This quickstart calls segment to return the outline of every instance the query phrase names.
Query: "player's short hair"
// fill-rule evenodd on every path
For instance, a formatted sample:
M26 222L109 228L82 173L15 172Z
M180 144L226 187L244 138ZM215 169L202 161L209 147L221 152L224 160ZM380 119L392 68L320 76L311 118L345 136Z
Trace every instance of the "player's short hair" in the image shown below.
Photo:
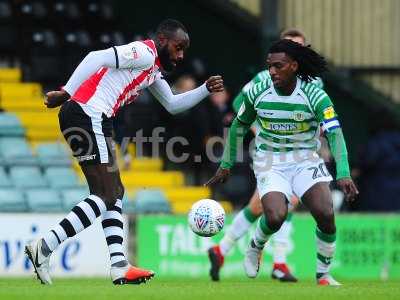
M299 30L295 28L288 28L290 29L283 30L280 35L280 38L283 39L289 37L299 37L306 41L306 37L305 37L304 33Z
M288 39L282 39L272 44L270 48L268 53L285 53L298 63L299 66L297 71L297 75L303 80L309 82L313 80L317 77L320 77L323 72L327 71L327 63L323 57L315 51L309 46L304 46L298 43L292 41Z
M163 34L167 36L168 37L170 37L179 29L183 30L185 33L189 33L188 32L185 26L180 22L176 20L172 19L166 19L159 24L156 30L156 34Z

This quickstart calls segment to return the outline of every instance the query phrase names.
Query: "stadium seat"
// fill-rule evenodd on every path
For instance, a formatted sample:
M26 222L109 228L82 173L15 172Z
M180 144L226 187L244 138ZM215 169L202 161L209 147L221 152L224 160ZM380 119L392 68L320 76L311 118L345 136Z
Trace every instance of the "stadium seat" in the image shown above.
M16 187L23 188L43 188L48 186L46 181L40 172L39 167L29 166L16 166L10 168L10 178Z
M171 213L171 207L167 199L161 190L151 189L145 189L137 192L134 199L134 209L135 213L139 214L154 213Z
M23 196L22 192L16 189L8 188L0 188L0 211L3 212L24 212L28 211L28 207L26 202Z
M37 159L33 154L31 149L25 140L26 139L15 137L5 137L0 139L0 154L9 166L18 165L37 165L38 163Z
M28 99L26 98L33 97L38 97L42 96L42 88L40 84L38 83L29 83L23 82L25 83L0 83L0 97L1 99L5 99L10 97Z
M121 45L125 43L126 43L124 35L119 31L105 31L107 32L102 32L98 35L96 43L97 47L102 48L107 48L113 45Z
M195 201L186 201L182 202L172 202L171 204L172 212L175 214L184 214L188 213L191 207L195 202Z
M139 187L156 187L156 188L160 187L164 188L166 187L183 186L184 182L184 178L183 173L176 171L163 171L161 172L122 172L121 175L122 181L126 186L130 188Z
M54 190L50 189L33 189L31 190L26 190L25 193L27 203L30 211L35 212L58 212L63 211L62 203L61 198L58 192Z
M34 127L43 129L44 128L52 127L57 129L59 128L59 124L56 110L51 111L29 112L17 112L16 114L20 119L23 125L27 127Z
M40 144L36 147L36 153L38 157L39 162L41 166L72 166L72 161L70 156L70 152L63 143L44 143Z
M228 199L234 203L243 203L244 201L248 201L248 198L254 191L250 183L249 177L243 174L237 174L234 173L230 176L229 180L218 188L218 190L225 199Z
M49 167L47 168L46 168L44 173L46 178L48 182L51 187L57 189L62 188L66 188L79 186L79 179L76 174L73 170L72 168L64 167Z
M63 137L59 129L57 128L48 128L44 127L46 128L27 128L26 134L27 138L31 141L38 142L53 142L53 141L62 139Z
M62 200L63 209L66 211L70 211L76 204L83 200L89 195L89 191L87 187L83 187L70 188L61 190L60 192Z
M57 20L61 20L60 21L62 25L66 25L70 24L68 22L76 23L77 21L78 23L81 18L81 14L82 15L78 5L77 1L76 1L55 0L57 1L52 1L52 13Z
M182 187L172 188L168 188L164 190L167 198L168 198L170 202L183 202L187 201L192 202L201 199L211 198L211 191L209 188L205 187L190 187L184 186Z
M135 205L134 201L132 201L128 195L129 194L125 192L122 201L122 212L125 214L132 214L136 213L135 209Z
M16 55L16 47L18 40L18 32L17 28L13 25L6 25L1 24L0 27L0 37L1 35L0 44L0 52L4 55L11 57Z
M44 107L43 102L43 98L41 97L29 97L25 99L26 98L15 98L11 96L11 97L1 99L1 100L0 104L3 109L7 111L19 112L36 111L43 111ZM0 74L0 81L1 79L1 72Z
M162 159L156 158L150 158L142 157L140 158L136 158L131 161L130 170L130 171L137 172L139 172L162 171L163 163ZM129 173L127 171L123 171L121 172L125 172Z
M4 168L0 167L0 188L10 187L14 186L13 185L9 177L5 171Z
M0 136L10 137L13 136L24 136L25 132L25 129L23 128L21 123L17 116L13 114L7 113L0 113Z
M12 5L10 1L1 1L0 4L0 22L2 23L6 23L12 21L13 16Z
M85 17L92 20L93 21L100 20L104 21L115 18L113 7L110 2L104 1L92 0L88 0L84 9L86 14Z
M84 30L67 30L63 35L63 49L65 52L63 59L65 66L64 66L66 74L72 74L75 69L80 62L85 56L87 54L88 50L93 48L92 39L90 33Z
M59 83L66 79L62 78L63 74L64 76L64 71L58 71L63 70L63 66L61 63L62 57L55 55L48 56L42 55L44 56L34 56L30 58L31 62L32 72L32 79L41 82L45 84L49 84L50 82L54 82Z
M54 141L62 137L61 133L59 129L59 126L56 109L51 111L19 111L15 113L20 119L22 123L26 128L26 135L29 140L34 141L44 141L48 142L50 141Z
M17 82L21 81L22 75L21 69L17 68L0 68L0 82ZM5 99L1 99L2 101ZM1 12L1 7L0 10Z
M190 187L182 186L184 187L170 188L165 189L165 193L171 205L173 213L183 214L188 212L193 204L194 203L199 200L209 198L211 197L211 192L209 188L203 187Z
M195 202L201 199L198 199L194 201L179 201L171 202L172 210L173 214L187 214ZM232 213L233 211L233 207L231 203L232 202L224 201L218 201L224 209L226 214L227 213Z
M86 22L89 29L93 34L97 34L105 30L115 27L113 24L116 19L112 3L109 1L87 0L84 5L83 10L84 15L83 18L88 21Z

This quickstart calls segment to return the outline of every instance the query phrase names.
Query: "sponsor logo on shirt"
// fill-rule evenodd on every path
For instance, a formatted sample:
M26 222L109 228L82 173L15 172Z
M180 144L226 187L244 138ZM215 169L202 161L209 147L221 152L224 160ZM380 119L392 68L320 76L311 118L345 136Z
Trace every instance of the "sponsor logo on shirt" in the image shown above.
M270 122L263 120L261 122L263 126L263 128L269 131L272 131L283 134L288 133L299 133L310 130L310 124L306 122L299 123L275 122Z
M135 47L133 46L131 50L132 51L132 55L133 59L138 59L139 57L139 55Z
M305 117L304 113L300 111L294 111L293 114L293 119L296 121L304 121Z
M287 131L289 132L293 131L297 131L299 129L297 125L298 124L292 123L270 123L269 125L269 129L275 131Z
M96 158L96 154L94 154L92 155L79 156L75 158L79 161L77 162L80 162L86 161L93 160Z

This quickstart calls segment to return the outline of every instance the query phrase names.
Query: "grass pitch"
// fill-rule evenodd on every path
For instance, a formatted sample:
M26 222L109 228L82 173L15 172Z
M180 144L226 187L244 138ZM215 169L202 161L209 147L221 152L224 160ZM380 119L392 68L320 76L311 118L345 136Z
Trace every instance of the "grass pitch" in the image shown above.
M294 284L282 283L260 278L255 280L245 279L230 279L219 282L211 282L206 279L161 279L155 278L146 284L136 285L114 286L108 279L59 279L55 278L53 286L41 286L36 280L29 278L2 279L0 281L0 299L8 300L21 299L60 300L64 299L73 300L92 300L110 299L115 300L144 299L148 300L155 299L170 300L188 299L192 300L199 299L220 299L237 300L252 299L277 299L281 300L288 299L316 299L320 300L341 299L361 299L365 300L390 299L400 299L400 281L341 281L344 285L340 287L317 287L313 281L303 281Z

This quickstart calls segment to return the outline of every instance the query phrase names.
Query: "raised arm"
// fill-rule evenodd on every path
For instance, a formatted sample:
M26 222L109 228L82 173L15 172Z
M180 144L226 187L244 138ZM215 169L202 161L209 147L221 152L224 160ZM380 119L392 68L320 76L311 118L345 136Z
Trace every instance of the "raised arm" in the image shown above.
M190 91L183 93L175 95L173 94L169 85L164 79L158 78L149 88L150 91L156 98L165 108L169 113L176 114L189 109L197 104L203 99L211 93L215 92L219 92L223 90L223 81L221 76L211 76L205 83L199 87Z

